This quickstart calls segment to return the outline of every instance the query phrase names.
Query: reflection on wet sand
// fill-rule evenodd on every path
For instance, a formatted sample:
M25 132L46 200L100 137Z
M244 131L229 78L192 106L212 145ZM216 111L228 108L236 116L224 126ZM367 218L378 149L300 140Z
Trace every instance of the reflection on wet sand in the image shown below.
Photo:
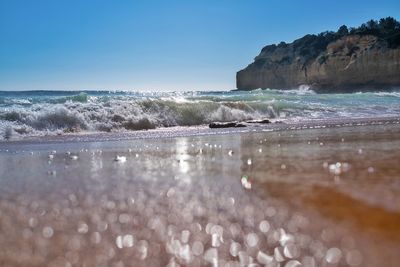
M351 222L360 231L365 231L369 234L386 238L393 241L400 242L400 213L390 211L364 203L340 192L327 188L315 186L313 189L313 193L305 198L305 204L317 210L323 215L334 220Z
M219 266L398 266L400 196L399 178L400 168L396 162L400 155L399 125L384 126L352 127L312 130L239 134L168 139L81 143L24 146L0 151L0 263L6 266L202 266L208 265Z
M301 186L293 186L293 184L272 182L263 184L267 193L274 197L293 201L295 199L299 202L295 203L304 209L308 209L316 211L329 219L339 222L346 222L351 224L358 230L379 237L398 242L400 242L400 213L387 210L380 207L373 206L353 198L339 191L333 187L326 187L315 185L305 188Z

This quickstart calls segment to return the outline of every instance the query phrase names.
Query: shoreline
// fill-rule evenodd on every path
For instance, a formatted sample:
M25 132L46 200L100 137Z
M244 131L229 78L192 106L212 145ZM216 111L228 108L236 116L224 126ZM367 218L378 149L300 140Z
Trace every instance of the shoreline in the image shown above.
M190 137L216 135L222 135L239 134L255 132L283 131L287 131L311 129L343 127L351 127L375 125L389 125L400 124L400 116L391 116L389 117L381 117L338 119L321 119L298 121L285 120L285 122L278 120L271 120L272 122L267 124L261 123L250 123L243 127L238 127L211 129L207 125L191 126L182 126L159 128L146 130L115 132L111 133L97 132L84 132L58 135L36 136L24 136L20 138L0 141L0 150L13 145L19 145L41 143L57 143L80 142L99 142L116 141L146 139L173 138L180 137Z

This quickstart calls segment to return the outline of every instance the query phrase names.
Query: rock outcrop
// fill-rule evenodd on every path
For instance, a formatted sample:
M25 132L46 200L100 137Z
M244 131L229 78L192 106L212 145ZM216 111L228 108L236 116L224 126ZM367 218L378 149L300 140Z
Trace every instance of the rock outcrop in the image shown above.
M382 90L400 88L400 24L395 21L394 26L390 26L391 30L383 33L379 27L382 21L376 24L376 30L364 24L359 28L353 29L349 33L346 28L341 27L338 32L327 32L317 35L307 35L289 44L283 42L278 45L271 45L264 47L253 63L237 73L237 88L241 90L248 90L260 88L283 89L290 89L297 88L302 85L308 85L317 92L352 92L362 90Z

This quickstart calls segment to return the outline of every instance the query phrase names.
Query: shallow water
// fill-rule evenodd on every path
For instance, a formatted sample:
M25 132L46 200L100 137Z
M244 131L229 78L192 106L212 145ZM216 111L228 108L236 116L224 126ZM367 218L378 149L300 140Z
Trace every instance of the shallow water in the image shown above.
M398 266L400 242L400 150L400 125L372 125L368 126L291 131L263 132L101 142L65 142L18 144L0 143L0 262L6 266L167 266L181 265L200 266L235 266L252 264L274 266Z

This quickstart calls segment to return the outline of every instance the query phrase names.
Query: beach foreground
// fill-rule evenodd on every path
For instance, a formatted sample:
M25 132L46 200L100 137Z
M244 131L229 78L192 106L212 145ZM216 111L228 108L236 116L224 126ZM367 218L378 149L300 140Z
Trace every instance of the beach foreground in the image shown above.
M400 124L389 124L295 130L240 132L129 140L77 142L57 140L50 142L0 143L0 266L181 266L243 266L251 264L255 266L399 266L400 232Z

